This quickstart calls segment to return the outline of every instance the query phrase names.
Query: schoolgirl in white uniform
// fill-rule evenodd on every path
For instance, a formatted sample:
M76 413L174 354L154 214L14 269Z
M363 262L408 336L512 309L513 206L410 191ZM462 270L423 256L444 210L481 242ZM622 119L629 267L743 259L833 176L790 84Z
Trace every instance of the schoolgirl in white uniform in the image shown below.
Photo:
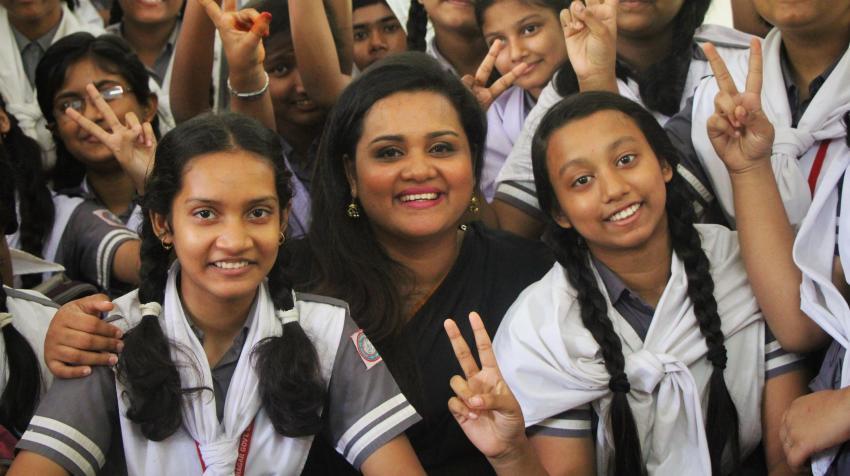
M315 435L322 432L352 464L368 475L391 471L422 473L406 438L397 436L418 419L373 348L353 324L343 303L315 296L292 294L278 259L291 192L286 171L281 166L277 135L242 115L203 116L184 123L163 139L146 190L143 235L142 285L140 289L117 300L109 318L126 330L124 351L115 369L99 368L88 378L65 381L51 389L19 444L20 454L8 474L163 474L299 474Z
M675 172L676 152L663 130L648 111L617 94L598 92L572 96L553 108L542 121L534 141L534 170L542 206L549 212L548 231L558 264L542 279L525 290L508 312L492 344L499 367L519 403L540 462L552 474L648 474L669 475L726 474L740 469L742 461L763 440L769 471L787 471L777 436L782 412L805 387L798 357L783 352L768 332L741 261L736 234L718 225L696 225L683 179ZM488 390L473 375L466 391L461 384L454 386L464 405L453 404L455 415L466 429L470 419L495 418L484 405L473 405L473 396L504 393L497 384ZM504 446L522 448L520 435ZM599 417L594 431L588 407ZM596 140L584 140L592 132Z
M616 18L617 32L612 32L606 40L617 43L616 85L612 85L623 95L647 107L662 125L687 105L700 80L710 73L710 68L698 45L707 41L715 43L723 57L734 58L743 57L746 62L749 35L714 25L701 25L710 1L701 0L682 3L679 12L647 10L643 14L613 7L610 1L594 2L585 9L579 9L576 1L572 5L572 21L583 24L586 17L600 24L599 29L611 28ZM578 71L583 66L567 62L538 98L537 104L528 115L523 129L497 179L496 194L500 223L523 234L532 232L523 226L524 222L538 233L545 214L538 206L531 163L531 141L539 122L546 112L564 97L580 90L578 77L586 75L589 71ZM669 45L657 62L643 65L639 74L629 71L646 58L630 59L627 52L647 48L642 44L632 45L631 36L646 35L653 31L668 31ZM569 51L573 62L578 61L581 55L586 60L589 53L582 51ZM698 190L706 202L711 199L709 191ZM590 29L586 26L577 30L596 34L597 28ZM697 182L693 177L685 176L689 183ZM582 90L597 89L583 84ZM666 25L659 29L658 21L665 21ZM663 4L656 4L655 9L663 9Z
M494 65L501 77L494 86L509 80L513 82L508 88L488 89L484 83L473 85L473 92L483 90L491 94L475 94L487 112L488 132L484 164L479 188L488 202L492 201L495 192L496 178L522 129L525 119L537 100L543 88L548 84L555 72L567 58L559 17L560 11L569 5L562 0L490 0L475 2L476 19L491 50L476 76L486 82ZM515 67L519 75L514 81Z

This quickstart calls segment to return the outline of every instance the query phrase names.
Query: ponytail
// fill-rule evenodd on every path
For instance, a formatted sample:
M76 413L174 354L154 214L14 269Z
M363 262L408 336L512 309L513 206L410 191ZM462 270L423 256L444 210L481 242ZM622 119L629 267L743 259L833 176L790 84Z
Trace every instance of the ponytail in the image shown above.
M259 391L263 407L277 432L289 438L318 434L322 425L320 415L325 395L325 383L322 378L318 355L313 344L299 323L290 284L286 280L281 260L282 250L269 276L269 290L278 315L282 317L283 330L280 336L265 339L252 351L259 383Z
M407 24L407 42L408 50L413 51L426 51L426 38L428 18L427 12L422 4L415 0L411 0Z
M139 425L143 435L152 441L161 441L170 436L179 428L182 422L181 396L199 389L182 389L178 370L171 357L170 345L160 325L157 307L161 310L167 280L169 255L155 235L150 220L145 220L142 229L140 284L138 295L139 301L142 305L143 316L139 324L125 334L124 347L117 365L117 378L126 388L125 394L129 400L127 418Z
M1 325L8 363L8 379L0 401L0 424L14 434L19 436L26 429L39 401L41 388L41 371L38 359L30 344L15 328L9 316L5 316ZM0 314L8 314L5 289L0 284Z

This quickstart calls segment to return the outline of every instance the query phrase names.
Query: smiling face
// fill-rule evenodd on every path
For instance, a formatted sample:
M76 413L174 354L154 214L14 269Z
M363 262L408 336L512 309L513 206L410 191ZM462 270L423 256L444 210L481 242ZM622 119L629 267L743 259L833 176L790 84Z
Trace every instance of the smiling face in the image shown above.
M619 35L628 38L645 38L655 36L664 32L672 31L673 25L672 21L680 11L685 0L621 0L618 6L617 25Z
M461 124L459 115L447 98L434 92L420 91L395 93L375 103L364 117L362 134L356 146L355 159L346 165L352 193L359 200L379 239L419 240L445 233L454 233L458 224L470 202L474 185L472 155L467 136Z
M489 46L496 40L501 40L505 45L496 60L496 68L503 76L520 63L525 62L531 67L513 83L528 91L536 98L551 79L557 69L568 58L559 19L554 11L544 6L521 0L502 0L495 3L484 12L482 30Z
M791 32L827 34L834 32L838 34L845 34L850 28L850 1L846 0L751 0L758 14L768 22L784 32Z
M264 68L269 75L269 92L271 96L276 120L280 133L285 136L285 131L280 131L290 125L301 127L313 127L321 125L326 113L324 109L310 99L305 90L298 70L291 39L288 33L278 33L272 35L264 41L265 48L267 52L264 62Z
M400 23L388 6L384 3L376 3L355 9L352 14L354 39L353 46L354 62L361 71L374 62L390 54L406 51L406 34Z
M453 30L461 32L465 34L475 34L480 32L476 22L472 0L412 0L421 3L428 14L429 18L436 29Z
M642 247L651 240L663 239L668 232L666 214L666 183L672 179L672 169L659 159L634 121L621 112L605 110L568 123L555 131L549 139L547 151L547 169L560 209L552 212L561 227L574 227L587 243L591 251L598 255L597 249L624 250Z
M183 4L183 0L118 0L124 15L122 21L127 22L133 22L141 24L154 24L175 21L180 12L181 8Z
M0 0L0 6L4 7L8 13L10 21L14 26L23 23L44 23L49 26L57 25L61 18L62 14L61 5L61 0Z
M281 209L274 180L274 170L267 160L242 150L236 150L202 155L192 159L184 169L181 187L173 201L169 218L155 213L152 219L155 233L166 242L171 242L181 266L181 295L190 310L195 303L251 301L260 283L268 274L277 258L280 236L286 222L286 214Z
M55 122L54 133L72 156L87 167L106 167L111 168L120 167L109 149L93 136L64 114L61 107L72 99L83 99L84 110L83 115L109 132L111 131L102 115L88 97L84 87L91 82L101 91L112 86L121 86L124 92L121 96L109 100L108 104L123 124L127 112L134 112L142 122L154 120L157 105L156 96L151 95L147 103L140 103L131 89L127 80L118 74L107 71L98 66L91 58L85 57L68 67L65 74L65 80L54 96L53 103Z

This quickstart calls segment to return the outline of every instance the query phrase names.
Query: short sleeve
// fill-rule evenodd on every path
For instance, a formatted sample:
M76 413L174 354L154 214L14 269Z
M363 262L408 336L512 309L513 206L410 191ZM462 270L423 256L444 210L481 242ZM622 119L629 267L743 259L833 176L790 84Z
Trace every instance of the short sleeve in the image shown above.
M789 372L802 370L806 368L805 358L803 356L785 351L774 337L769 328L765 325L765 381Z
M57 379L40 403L27 430L16 447L20 450L31 451L51 460L75 476L89 476L97 474L106 463L106 456L109 452L114 435L118 430L117 398L113 371L107 367L94 367L91 375L78 379Z
M139 240L138 235L123 225L121 221L107 209L101 208L89 202L84 202L77 207L72 214L62 235L56 261L64 266L70 278L92 283L104 290L110 290L112 282L111 275L115 253L121 244L129 240Z
M529 436L547 436L581 438L590 438L593 434L592 410L589 404L587 404L561 413L545 419L526 429Z
M399 389L391 374L373 346L350 318L346 318L329 386L329 397L325 430L328 440L351 465L357 468L376 450L403 432L421 419L413 407Z

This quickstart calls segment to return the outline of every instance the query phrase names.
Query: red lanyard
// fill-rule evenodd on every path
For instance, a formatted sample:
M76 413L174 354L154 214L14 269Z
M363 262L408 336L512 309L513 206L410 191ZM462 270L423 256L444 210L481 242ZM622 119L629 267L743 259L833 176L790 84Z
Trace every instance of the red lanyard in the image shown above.
M252 421L242 434L240 438L240 442L238 448L238 454L234 470L235 476L242 476L244 475L248 452L249 452L254 426L254 421ZM203 473L206 469L206 466L202 456L198 442L195 440L196 449Z
M822 168L831 140L826 140L821 142L808 178L808 183L813 196L814 192L820 172Z

